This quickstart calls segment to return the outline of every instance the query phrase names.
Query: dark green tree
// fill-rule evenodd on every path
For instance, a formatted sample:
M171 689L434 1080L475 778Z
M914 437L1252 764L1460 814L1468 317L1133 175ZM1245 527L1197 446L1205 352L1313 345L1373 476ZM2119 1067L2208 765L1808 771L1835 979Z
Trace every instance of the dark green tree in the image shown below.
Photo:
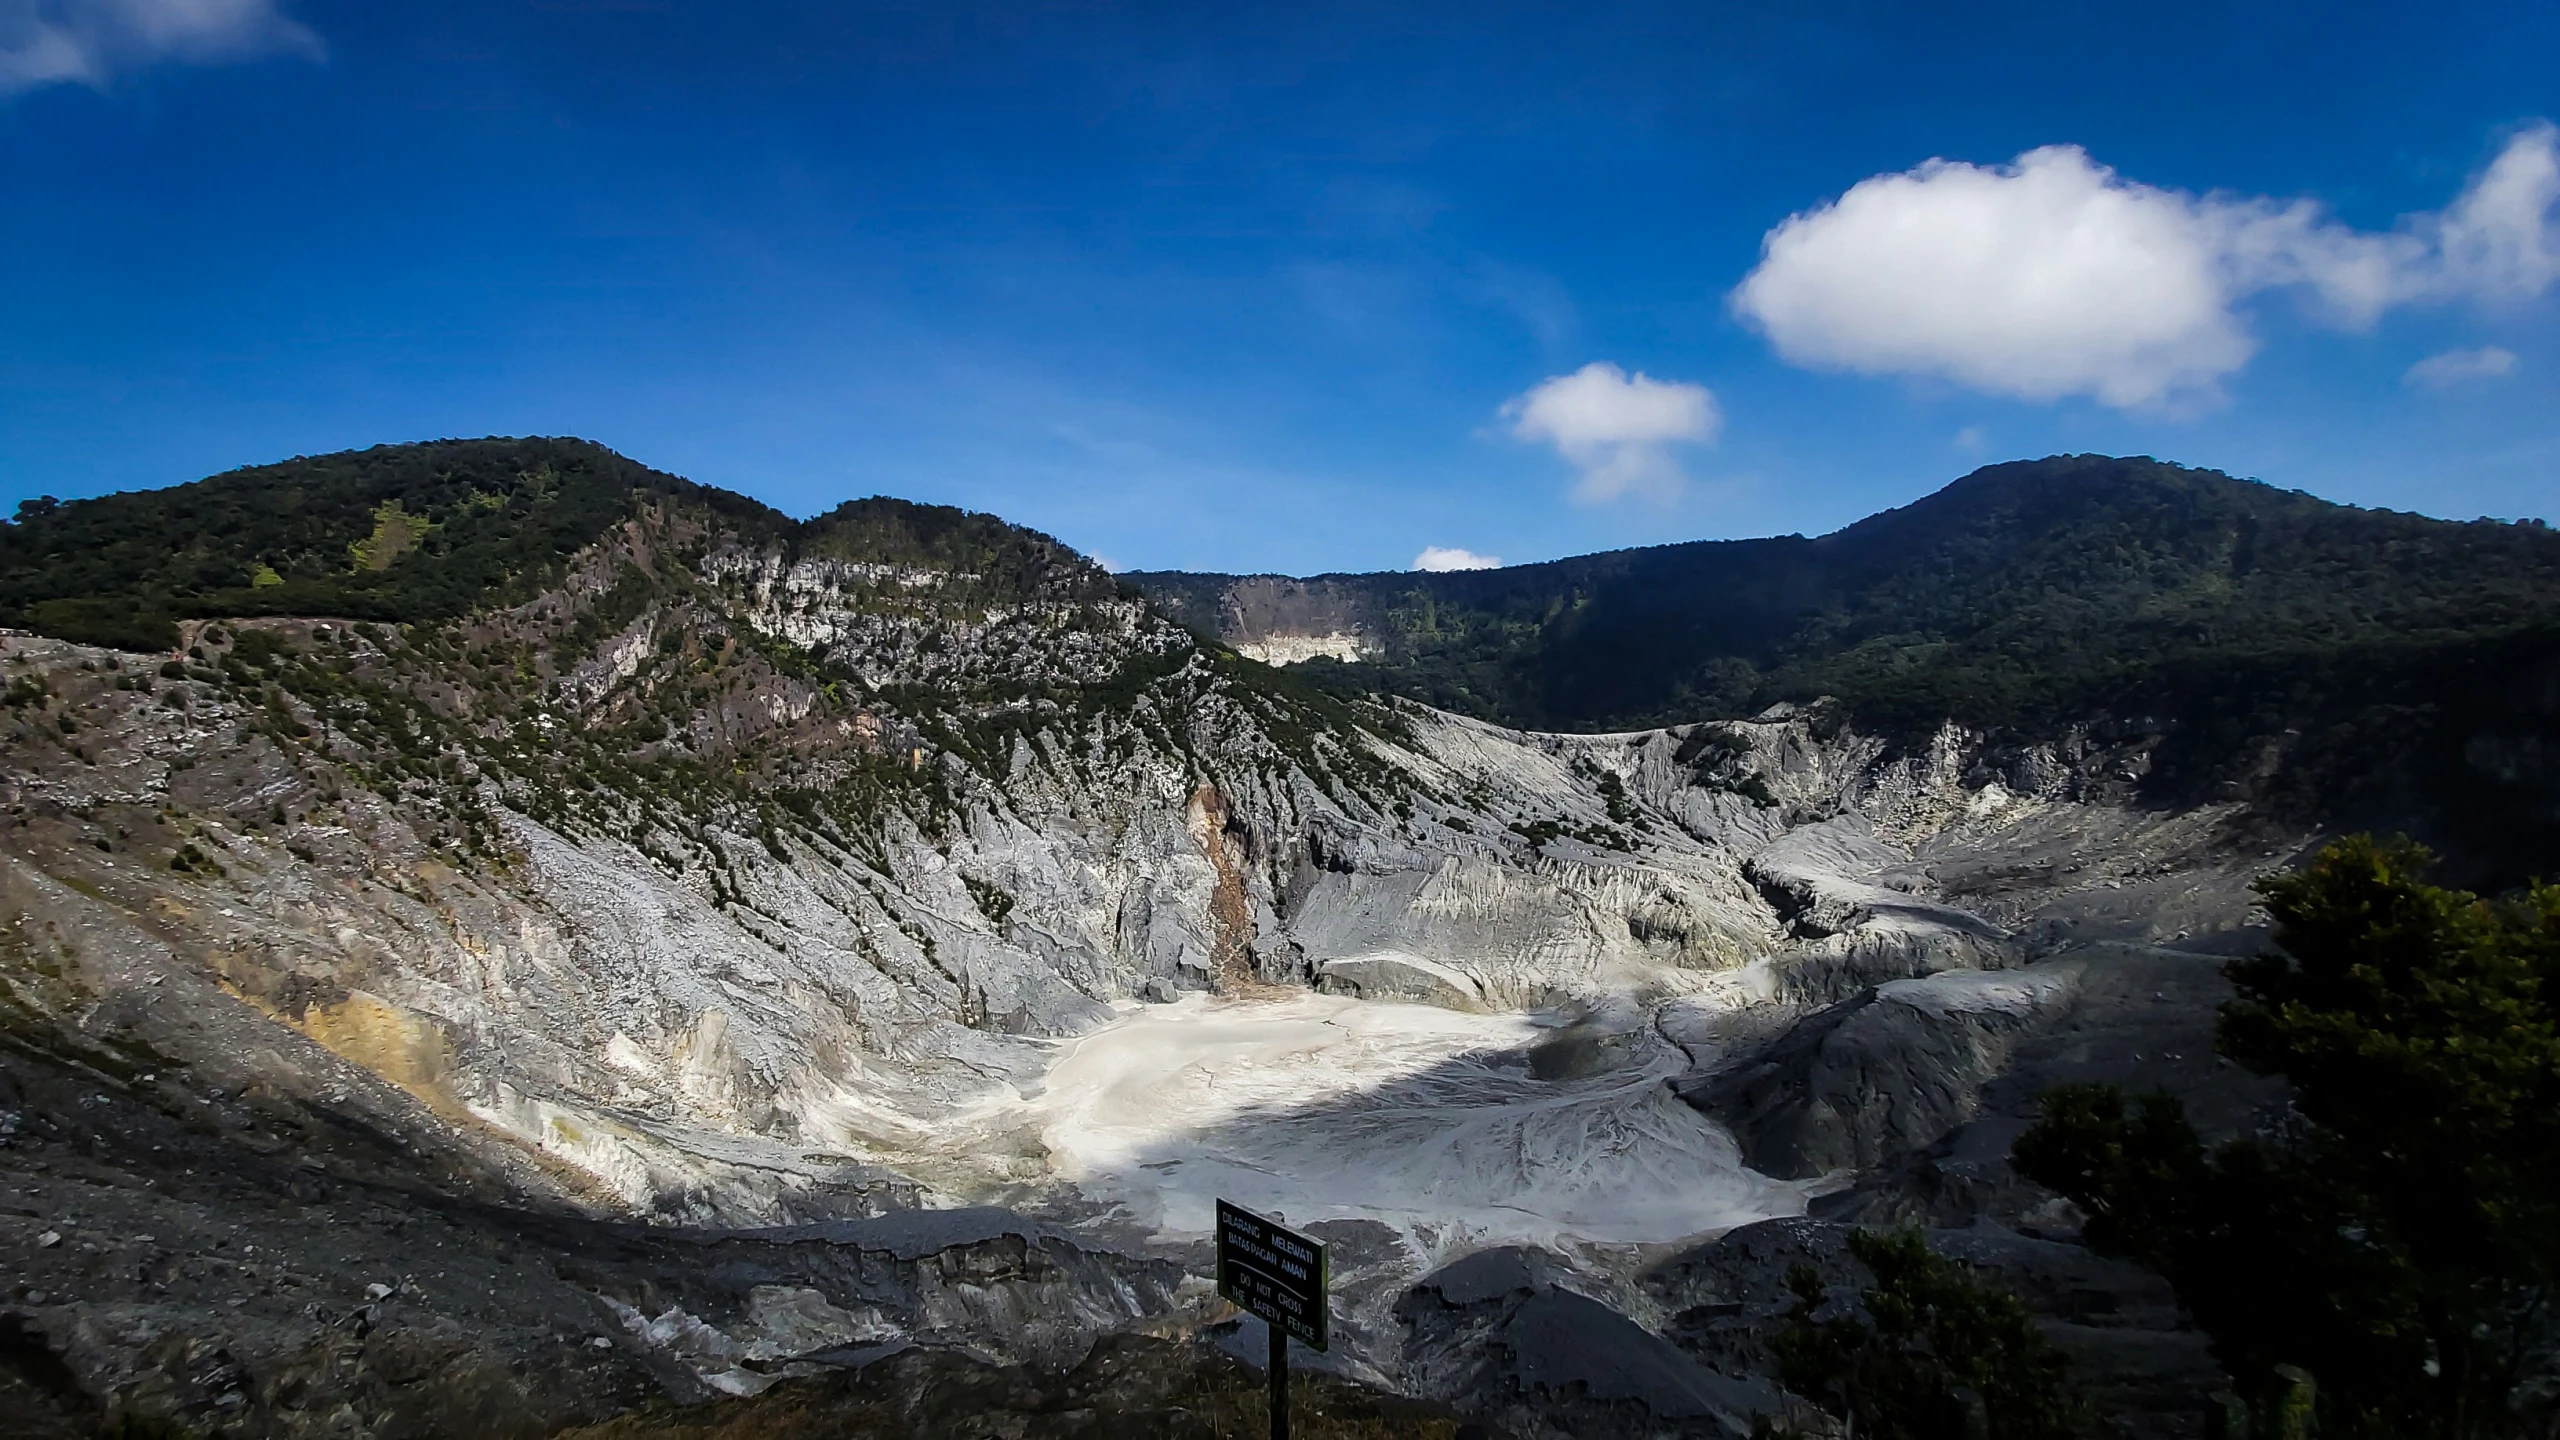
M1930 1250L1918 1230L1853 1233L1850 1252L1873 1276L1856 1309L1828 1305L1821 1275L1810 1266L1795 1266L1787 1282L1797 1300L1772 1342L1783 1384L1873 1440L2058 1440L2083 1433L2085 1417L2068 1384L2068 1358L2046 1341L2017 1297Z
M2132 1104L2110 1087L2063 1086L2045 1096L2043 1118L2015 1146L2017 1168L2082 1205L2093 1247L2141 1261L2167 1276L2244 1390L2271 1394L2277 1365L2297 1365L2318 1377L2324 1434L2468 1437L2526 1433L2527 1419L2509 1399L2549 1323L2547 1305L2560 1270L2560 887L2538 885L2502 902L2426 883L2432 858L2421 846L2357 836L2333 844L2302 871L2260 883L2277 948L2228 969L2239 995L2222 1013L2217 1045L2224 1055L2292 1084L2290 1130L2207 1149L2174 1100L2155 1094Z

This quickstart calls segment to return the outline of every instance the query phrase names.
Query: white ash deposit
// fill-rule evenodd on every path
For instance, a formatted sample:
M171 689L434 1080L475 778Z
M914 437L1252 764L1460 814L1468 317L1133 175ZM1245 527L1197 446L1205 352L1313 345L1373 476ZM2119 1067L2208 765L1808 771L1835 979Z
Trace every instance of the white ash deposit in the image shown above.
M1665 1243L1803 1209L1806 1187L1748 1172L1729 1135L1675 1097L1666 1083L1688 1063L1682 1051L1647 1033L1612 1062L1569 1077L1541 1078L1532 1053L1559 1034L1555 1022L1521 1014L1473 1015L1427 1006L1302 994L1280 999L1223 1000L1191 995L1175 1005L1143 1007L1064 1047L1041 1094L1026 1100L1061 1179L1176 1238L1207 1234L1217 1197L1309 1224L1333 1218L1383 1222L1425 1253L1509 1243Z

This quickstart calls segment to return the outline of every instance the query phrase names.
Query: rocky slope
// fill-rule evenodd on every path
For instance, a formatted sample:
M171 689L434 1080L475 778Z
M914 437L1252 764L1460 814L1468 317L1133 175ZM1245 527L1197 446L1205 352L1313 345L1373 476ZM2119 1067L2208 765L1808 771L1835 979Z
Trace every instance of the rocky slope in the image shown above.
M2068 1234L2001 1164L2038 1084L2092 1074L2160 1081L2240 1128L2272 1101L2208 1059L2220 957L2252 945L2247 882L2309 839L2299 820L2236 797L2169 807L2145 783L2170 736L2101 725L1903 734L1830 703L1617 734L1536 734L1396 700L1341 699L1201 640L1055 542L982 517L874 500L801 524L567 442L477 442L331 457L23 519L0 545L21 630L0 637L0 1001L13 1381L72 1426L126 1413L245 1433L437 1433L456 1394L508 1397L469 1427L524 1434L606 1419L652 1389L688 1400L924 1345L1067 1374L1097 1336L1138 1325L1254 1345L1207 1293L1202 1237L1213 1193L1274 1209L1335 1241L1346 1376L1495 1409L1514 1431L1647 1431L1732 1429L1764 1387L1732 1325L1702 1319L1719 1234L1887 1215ZM1715 1381L1595 1372L1578 1307L1595 1307ZM2157 1433L2211 1369L2190 1345L2124 1391ZM1508 1245L1543 1256L1518 1286L1423 1275ZM179 542L104 568L129 531L184 523ZM2095 1334L2090 1354L2132 1371L2124 1335Z

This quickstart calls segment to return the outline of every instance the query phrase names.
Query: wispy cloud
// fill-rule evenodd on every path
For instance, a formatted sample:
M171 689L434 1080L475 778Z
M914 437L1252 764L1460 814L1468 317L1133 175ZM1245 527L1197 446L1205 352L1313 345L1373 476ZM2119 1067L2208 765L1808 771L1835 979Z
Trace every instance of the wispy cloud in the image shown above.
M1498 556L1482 555L1460 547L1427 546L1415 557L1411 568L1418 571L1438 573L1499 568L1503 563Z
M2346 329L2367 326L2394 304L2463 298L2493 305L2539 295L2560 278L2560 128L2540 121L2520 131L2444 211L2409 217L2391 232L2359 231L2335 221L2317 203L2166 190L2126 179L2073 145L2042 147L1993 168L1943 160L1862 181L1834 201L1788 219L1766 235L1762 261L1734 292L1731 304L1793 363L1865 373L1929 376L2036 401L2081 394L2124 409L2211 398L2257 349L2238 306L2256 293L2287 288L2306 296L2317 319Z
M1579 312L1569 291L1558 279L1542 271L1481 258L1464 275L1456 288L1462 295L1514 317L1548 353L1569 347L1581 330Z
M2497 346L2487 346L2474 349L2455 349L2427 357L2412 365L2403 376L2403 383L2413 388L2440 389L2471 380L2499 377L2512 373L2519 359L2513 352Z
M284 15L272 0L0 0L0 96L62 82L102 87L118 75L161 62L217 63L277 54L297 54L317 61L326 51L315 32Z
M1630 495L1664 502L1675 497L1686 482L1671 446L1712 442L1721 430L1723 416L1711 391L1694 383L1656 380L1640 372L1632 376L1612 363L1594 362L1570 374L1552 377L1507 403L1502 410L1516 439L1551 444L1581 472L1574 493L1578 500L1601 503Z

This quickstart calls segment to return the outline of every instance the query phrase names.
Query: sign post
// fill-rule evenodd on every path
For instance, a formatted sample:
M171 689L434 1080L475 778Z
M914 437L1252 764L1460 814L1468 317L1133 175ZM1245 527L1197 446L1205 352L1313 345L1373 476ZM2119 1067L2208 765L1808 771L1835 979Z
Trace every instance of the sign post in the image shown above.
M1216 1207L1217 1290L1221 1296L1269 1323L1270 1440L1288 1440L1287 1344L1292 1337L1320 1352L1329 1349L1329 1256L1325 1245L1221 1200Z

